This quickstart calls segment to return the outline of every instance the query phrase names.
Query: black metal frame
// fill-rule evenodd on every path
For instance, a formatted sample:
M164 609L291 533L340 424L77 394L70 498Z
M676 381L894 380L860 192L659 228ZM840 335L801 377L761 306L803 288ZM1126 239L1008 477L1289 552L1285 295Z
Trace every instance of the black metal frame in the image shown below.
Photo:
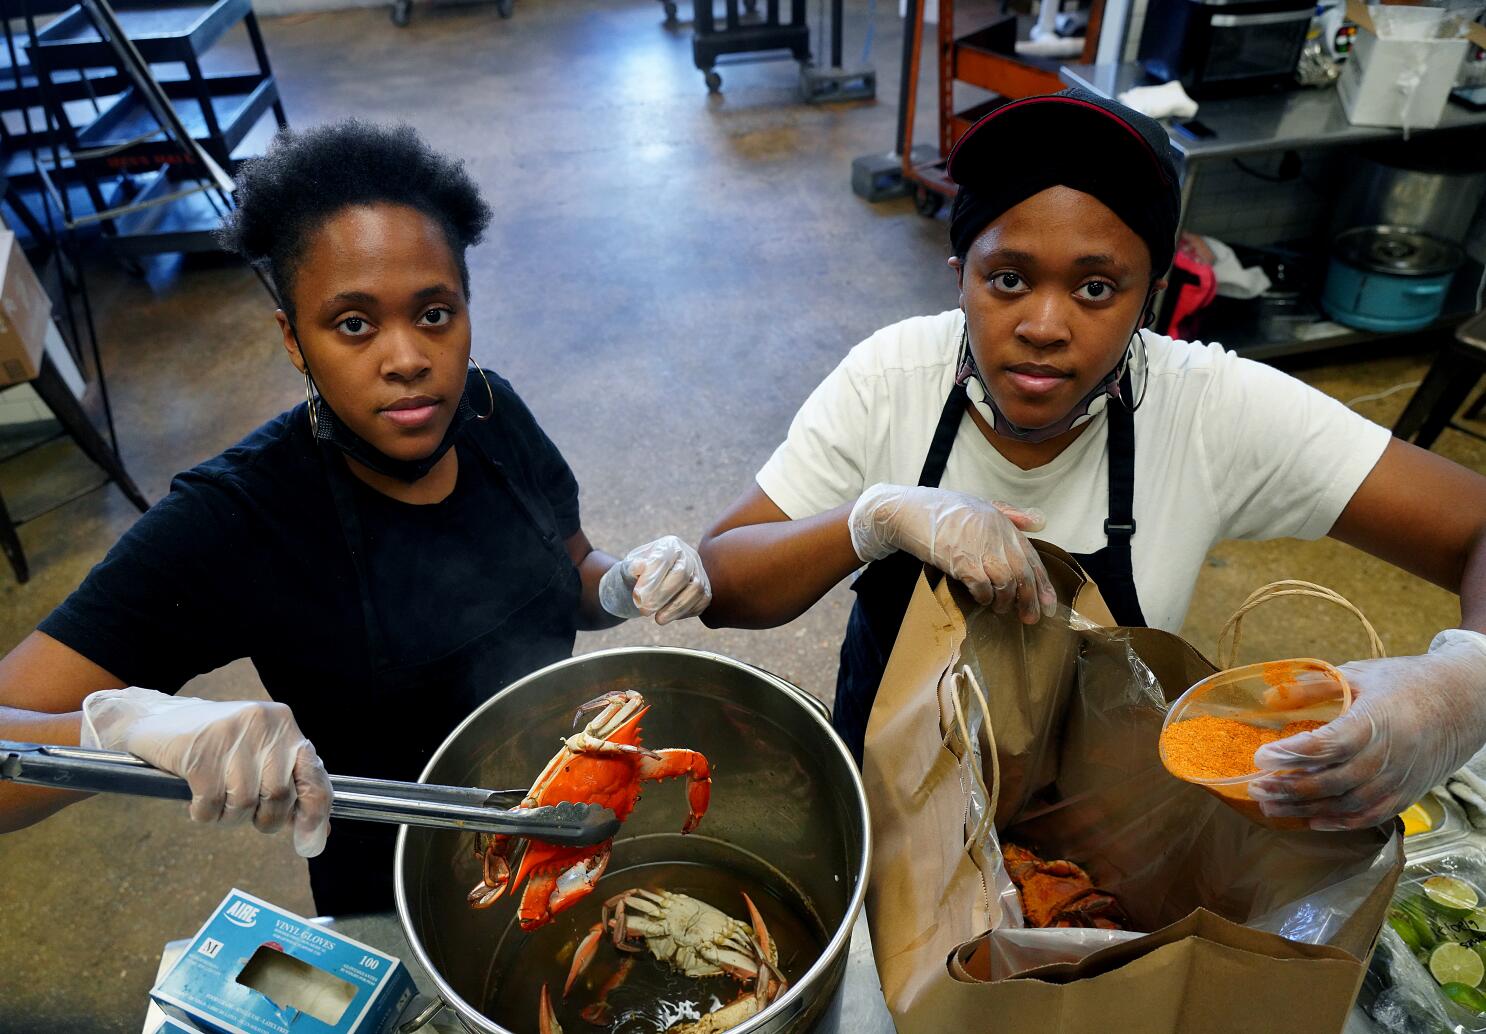
M1486 309L1461 325L1445 343L1392 430L1394 436L1426 449L1430 448L1447 427L1479 439L1486 440L1486 435L1459 425L1454 416L1486 373ZM1479 419L1486 402L1484 395L1466 415L1467 419Z
M767 60L773 55L790 58L805 66L811 57L805 0L788 0L788 21L782 20L780 0L765 0L763 18L757 21L745 21L741 8L745 7L752 13L756 12L757 0L724 0L724 20L722 29L718 27L712 0L693 0L694 41L693 56L696 67L703 72L709 92L719 92L722 78L716 70L719 57L744 54L757 55L752 60ZM839 39L836 60L839 65Z

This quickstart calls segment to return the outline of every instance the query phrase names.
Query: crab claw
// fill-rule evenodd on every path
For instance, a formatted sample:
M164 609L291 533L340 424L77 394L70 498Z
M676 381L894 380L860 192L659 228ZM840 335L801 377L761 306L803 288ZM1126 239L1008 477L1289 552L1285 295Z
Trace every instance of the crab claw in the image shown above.
M506 886L491 886L483 880L474 886L467 896L467 901L470 906L477 909L488 908L505 893Z
M575 951L572 963L565 982L563 993L564 997L568 995L577 978L585 972L595 957L599 943L605 932L605 924L601 921L594 925L579 943Z
M774 961L777 956L765 923L755 904L746 892L742 892L760 954L755 995L760 1009L765 1007L786 990L789 984Z
M549 992L545 982L541 989L539 1005L539 1028L540 1034L563 1034L563 1029L557 1020L552 1006Z
M609 706L622 704L628 700L628 695L623 691L612 691L595 698L579 706L575 711L573 719L573 728L577 726L583 719L584 715L604 708Z
M772 952L770 936L764 921L755 904L746 892L741 893L748 910L756 941L765 960L772 958Z

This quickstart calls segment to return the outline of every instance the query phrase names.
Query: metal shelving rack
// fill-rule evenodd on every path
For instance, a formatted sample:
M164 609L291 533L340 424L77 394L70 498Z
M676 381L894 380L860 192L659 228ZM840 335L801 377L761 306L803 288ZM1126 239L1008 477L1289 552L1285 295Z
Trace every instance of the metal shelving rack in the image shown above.
M287 120L250 0L165 2L117 11L97 0L83 0L35 34L27 50L55 129L54 158L39 169L69 225L100 223L117 251L124 256L216 250L213 235L230 203L230 171L242 156L236 153L251 130L271 112L281 129ZM96 116L77 128L66 108L65 89L52 89L76 76L89 86L88 69L111 69L121 78L107 81L119 90L107 101L96 101ZM202 71L200 58L236 24L243 23L258 67L251 72L208 75ZM93 213L75 214L66 195L66 180L81 180L93 202ZM184 70L184 75L156 76L156 70Z

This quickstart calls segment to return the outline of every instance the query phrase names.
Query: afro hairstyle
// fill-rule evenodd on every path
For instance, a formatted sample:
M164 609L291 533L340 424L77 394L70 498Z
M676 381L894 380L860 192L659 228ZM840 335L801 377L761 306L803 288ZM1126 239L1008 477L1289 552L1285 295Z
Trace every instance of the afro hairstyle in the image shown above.
M458 266L464 294L469 297L469 275L464 253L479 242L492 214L462 162L435 153L409 125L385 126L352 119L300 131L281 130L264 156L244 162L236 175L235 206L217 236L225 250L239 254L268 277L286 314L294 320L293 294L296 271L317 229L345 207L376 204L406 204L440 223Z

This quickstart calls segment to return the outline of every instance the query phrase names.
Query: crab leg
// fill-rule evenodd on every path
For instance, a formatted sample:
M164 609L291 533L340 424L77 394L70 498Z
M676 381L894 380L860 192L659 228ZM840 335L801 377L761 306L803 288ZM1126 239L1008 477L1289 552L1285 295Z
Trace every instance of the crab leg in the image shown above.
M773 945L765 923L755 904L746 892L741 892L749 914L759 952L757 980L755 992L760 1008L770 1003L788 987L787 982L773 960L777 957L777 951Z
M762 917L755 904L746 892L741 893L748 910L755 937L761 954L765 960L772 958L774 954L769 933Z
M596 955L599 944L605 932L606 923L602 920L592 926L589 931L579 943L575 951L572 963L564 985L564 998L568 995L577 978L583 974L591 964Z
M539 1004L539 1034L563 1034L563 1029L556 1018L552 1006L549 992L545 982L541 989Z
M682 833L690 833L697 827L709 805L711 784L710 769L706 757L700 753L689 749L665 749L636 764L636 776L643 781L653 781L688 776L687 791L690 813L682 829Z
M511 848L511 837L501 834L491 834L483 851L483 879L469 892L467 900L472 907L479 909L488 907L501 897L507 888L511 872L507 856Z
M612 1008L607 1001L609 995L626 980L635 963L633 958L625 958L600 988L597 999L591 1004L582 1009L580 1015L588 1022L598 1026L609 1026L613 1018Z
M598 710L603 710L601 715L588 724L605 728L616 728L631 717L635 709L643 705L643 699L640 695L626 691L614 691L602 695L587 702L577 708L574 715L574 726L580 721L583 715Z

